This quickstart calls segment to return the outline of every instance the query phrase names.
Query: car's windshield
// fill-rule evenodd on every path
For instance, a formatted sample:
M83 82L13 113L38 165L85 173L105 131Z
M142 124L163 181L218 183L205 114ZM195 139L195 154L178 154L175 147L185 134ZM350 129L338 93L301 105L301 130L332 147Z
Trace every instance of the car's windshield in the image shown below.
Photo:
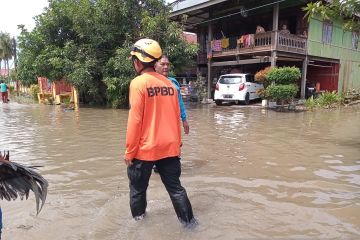
M237 84L242 82L243 77L241 76L224 76L219 79L219 83L224 84Z

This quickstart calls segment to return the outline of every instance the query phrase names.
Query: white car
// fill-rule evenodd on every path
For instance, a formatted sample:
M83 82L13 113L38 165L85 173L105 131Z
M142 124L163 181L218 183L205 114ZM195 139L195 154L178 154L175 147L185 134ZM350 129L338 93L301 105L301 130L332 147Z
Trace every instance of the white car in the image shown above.
M259 89L263 89L263 84L255 82L254 75L250 74L242 74L236 73L238 74L229 74L221 75L217 83L215 88L214 99L216 105L220 105L224 102L233 102L238 103L242 102L247 105L252 100L259 98L256 91Z

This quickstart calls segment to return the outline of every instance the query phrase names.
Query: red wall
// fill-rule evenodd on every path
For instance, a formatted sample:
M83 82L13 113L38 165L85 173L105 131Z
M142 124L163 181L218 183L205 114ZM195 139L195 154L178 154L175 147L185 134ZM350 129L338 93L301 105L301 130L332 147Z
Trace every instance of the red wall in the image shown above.
M59 81L54 81L53 83L49 83L47 78L43 77L38 77L38 83L42 91L40 92L51 92L53 86L55 89L55 94L67 93L71 92L71 85L64 80L66 79L57 80Z
M338 89L339 68L339 64L333 63L321 63L315 62L314 65L328 66L330 67L322 67L309 65L308 67L307 78L307 82L314 83L312 84L316 85L316 83L320 83L320 90L337 91Z

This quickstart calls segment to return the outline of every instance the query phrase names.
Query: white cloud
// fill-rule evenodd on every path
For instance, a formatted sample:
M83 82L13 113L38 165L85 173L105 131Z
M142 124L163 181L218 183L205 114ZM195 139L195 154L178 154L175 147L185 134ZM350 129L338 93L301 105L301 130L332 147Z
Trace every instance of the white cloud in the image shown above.
M28 30L32 30L35 26L35 22L34 17L42 13L44 8L48 6L48 0L0 0L0 6L1 10L0 15L0 31L9 33L13 37L19 36L20 32L17 27L17 25L23 24Z

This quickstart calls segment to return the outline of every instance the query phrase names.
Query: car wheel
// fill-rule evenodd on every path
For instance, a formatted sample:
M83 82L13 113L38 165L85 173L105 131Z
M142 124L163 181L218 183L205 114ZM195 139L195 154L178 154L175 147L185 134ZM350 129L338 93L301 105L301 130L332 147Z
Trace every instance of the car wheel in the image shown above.
M250 103L250 98L249 93L246 93L245 100L244 102L246 106L247 105Z
M215 104L218 106L221 106L222 105L222 101L218 100L215 100Z

